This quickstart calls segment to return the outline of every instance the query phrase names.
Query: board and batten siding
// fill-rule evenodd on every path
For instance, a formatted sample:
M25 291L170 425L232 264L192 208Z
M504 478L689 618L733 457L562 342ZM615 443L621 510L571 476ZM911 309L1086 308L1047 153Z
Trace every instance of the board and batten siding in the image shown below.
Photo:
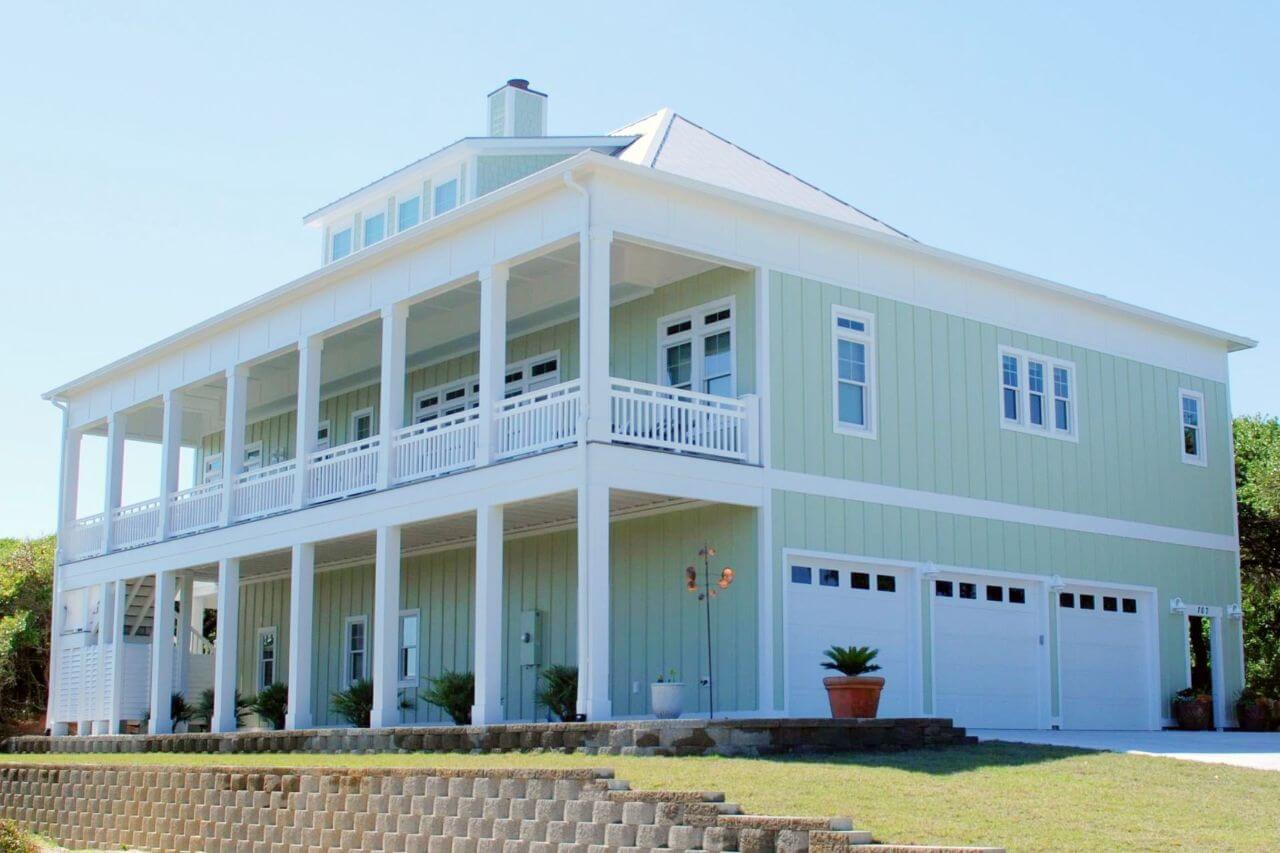
M770 278L773 465L784 470L1223 534L1234 533L1227 388L1217 382L792 275L773 273ZM1000 417L999 346L1007 346L1074 362L1078 442L1002 429ZM837 433L833 428L832 306L855 308L874 315L878 438L871 439ZM1181 462L1179 387L1204 394L1208 464L1205 468Z
M247 698L256 695L260 686L257 682L259 648L258 637L259 629L271 627L276 628L276 682L287 683L289 640L289 616L290 586L288 578L276 578L271 580L253 581L242 584L240 592L236 684L242 695Z
M1184 617L1169 613L1168 600L1177 595L1190 602L1224 606L1238 602L1236 555L1232 552L1168 544L781 491L773 491L773 557L775 664L775 702L783 702L783 586L786 582L784 555L786 549L815 551L874 559L879 558L1042 576L1059 575L1067 581L1093 581L1155 588L1161 665L1161 698L1166 714L1169 695L1186 686L1186 627ZM1228 697L1234 697L1244 683L1239 620L1223 621L1223 656ZM927 685L932 665L926 636L924 673ZM1054 679L1054 712L1057 699Z

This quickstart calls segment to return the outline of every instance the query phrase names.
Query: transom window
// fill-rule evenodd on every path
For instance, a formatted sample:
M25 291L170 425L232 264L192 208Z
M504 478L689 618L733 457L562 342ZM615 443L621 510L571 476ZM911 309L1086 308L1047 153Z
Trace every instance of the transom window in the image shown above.
M999 352L1000 408L1001 427L1009 429L1073 440L1077 438L1075 368L1073 363L1030 352L1001 347Z
M399 630L399 658L398 675L402 685L416 684L418 680L418 659L420 612L417 610L401 611Z
M479 389L478 376L472 376L420 391L413 395L413 423L422 423L475 408L479 405ZM504 399L555 385L561 381L559 351L554 351L511 363L507 367L505 378Z
M1200 393L1180 388L1179 401L1181 436L1181 457L1183 462L1204 466L1207 462L1203 422L1204 398Z
M452 179L436 185L433 195L434 200L433 215L440 215L456 207L458 203L458 179Z
M837 432L875 438L874 351L873 315L839 306L833 306L833 409L834 427Z
M276 672L277 628L273 626L259 629L258 634L258 661L256 683L259 692L277 681Z
M367 616L361 615L347 618L345 624L344 665L343 677L345 686L349 686L353 683L367 678Z
M728 397L736 396L736 388L733 340L733 300L700 306L688 312L669 316L659 320L658 330L660 361L659 368L663 386Z

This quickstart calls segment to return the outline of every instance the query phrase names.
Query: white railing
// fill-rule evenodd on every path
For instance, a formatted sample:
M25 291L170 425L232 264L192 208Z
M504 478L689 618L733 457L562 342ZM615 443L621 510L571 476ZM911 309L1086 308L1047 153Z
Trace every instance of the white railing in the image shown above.
M220 525L222 520L222 481L216 481L173 493L169 497L170 504L168 527L170 536L184 535L214 528Z
M296 461L291 459L270 466L240 473L235 480L233 502L233 520L240 521L282 512L293 507L296 482Z
M392 459L391 480L395 485L465 469L475 464L478 435L479 413L478 408L416 424L396 431L392 437Z
M60 545L63 551L64 559L70 561L100 554L103 548L103 513L76 519L62 534Z
M376 436L310 454L307 462L308 500L313 503L340 498L376 489L381 445L380 438Z
M159 540L159 530L161 503L159 497L119 508L112 512L112 534L111 538L114 548L123 549L145 545Z
M539 452L577 441L580 406L580 381L574 380L543 389L529 392L504 400L496 405L494 429L495 455L500 459Z
M748 445L748 440L755 440L752 425L757 409L755 397L736 399L625 380L611 379L611 397L612 435L614 440L670 450L744 461L755 461L755 453Z

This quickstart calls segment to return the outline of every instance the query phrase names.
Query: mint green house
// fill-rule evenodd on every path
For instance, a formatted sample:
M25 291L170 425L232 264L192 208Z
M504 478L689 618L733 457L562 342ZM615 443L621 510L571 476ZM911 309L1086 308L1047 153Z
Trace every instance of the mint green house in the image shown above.
M665 109L606 135L548 136L547 98L516 79L489 95L488 136L461 139L306 216L323 249L317 270L46 394L65 414L50 723L55 732L104 733L146 716L153 731L171 730L169 693L214 691L214 730L237 727L230 696L287 684L289 728L342 725L330 697L360 679L373 681L375 727L448 722L419 693L445 670L475 673L474 722L547 719L535 696L541 672L558 663L579 668L578 710L590 720L648 716L653 679L676 671L687 712L750 716L827 716L820 653L832 644L879 647L885 716L941 715L976 728L1157 729L1169 721L1169 696L1197 679L1212 688L1222 725L1243 675L1227 356L1253 341L924 245ZM705 544L717 549L710 570L734 569L712 606L713 667L707 669L705 616L684 575ZM81 455L104 456L102 483L80 483ZM1191 632L1208 637L1208 658L1192 671ZM159 464L129 466L148 451Z

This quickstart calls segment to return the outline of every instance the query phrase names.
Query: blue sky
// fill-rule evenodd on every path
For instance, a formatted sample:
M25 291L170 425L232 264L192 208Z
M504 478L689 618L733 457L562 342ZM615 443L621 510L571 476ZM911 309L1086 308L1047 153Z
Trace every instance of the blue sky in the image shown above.
M0 344L0 536L51 531L55 515L60 417L39 393L315 268L319 236L300 225L301 214L459 137L484 132L484 94L510 76L524 76L549 95L552 133L604 132L666 105L927 243L1260 339L1263 346L1231 358L1235 412L1280 412L1274 343L1280 300L1272 254L1280 227L1279 6L1274 4L842 3L823 5L724 3L640 5L520 4L305 4L20 4L6 10L0 49L0 286L6 308ZM154 493L149 460L139 457L126 476L126 501Z

